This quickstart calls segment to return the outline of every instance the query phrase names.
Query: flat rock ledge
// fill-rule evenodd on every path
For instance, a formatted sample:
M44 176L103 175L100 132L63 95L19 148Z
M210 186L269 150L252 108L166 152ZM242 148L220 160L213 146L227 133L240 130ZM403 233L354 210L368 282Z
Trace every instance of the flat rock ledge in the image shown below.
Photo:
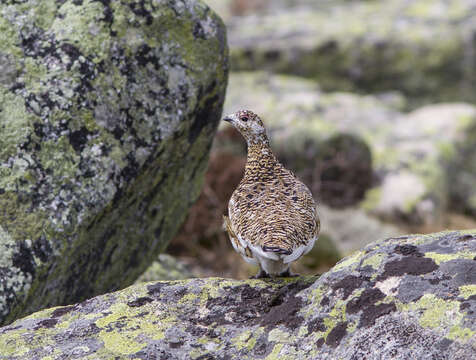
M248 280L244 281L214 278L156 282L134 285L124 290L96 297L78 304L43 310L0 329L0 359L235 359L388 359L470 359L476 356L476 230L468 231L450 231L426 235L410 235L378 241L344 259L324 275L268 280Z

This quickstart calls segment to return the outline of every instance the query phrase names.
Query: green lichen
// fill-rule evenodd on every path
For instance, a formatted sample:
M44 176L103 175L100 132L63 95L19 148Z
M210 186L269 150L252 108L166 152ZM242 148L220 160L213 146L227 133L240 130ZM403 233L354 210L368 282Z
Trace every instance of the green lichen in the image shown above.
M446 336L448 339L461 341L464 342L468 341L472 339L474 340L473 336L476 334L476 331L474 331L468 328L463 328L459 326L453 326L450 330L447 336Z
M46 212L41 210L31 211L28 203L22 202L20 196L12 192L7 192L0 197L0 207L5 210L0 213L0 224L8 224L9 233L8 233L10 238L16 241L30 239L28 240L33 240L42 234L47 230L45 225L49 219Z
M89 0L85 0L83 6L78 6L71 2L67 2L60 8L57 16L51 26L51 30L55 33L59 41L64 40L72 43L80 49L86 54L95 54L97 61L103 60L109 53L101 51L103 49L109 49L111 38L106 22L100 21L103 16L103 12L104 8L102 3ZM118 24L119 27L123 24Z
M16 45L20 42L18 38L19 35L12 23L8 20L6 16L2 16L0 19L0 52L6 54L10 54L16 57L20 56L22 52L20 48Z
M463 326L464 312L460 312L460 304L458 301L446 300L439 298L433 294L424 294L418 301L408 304L403 304L393 299L399 309L404 312L411 311L418 313L418 322L423 327L435 330L441 333L449 339L458 341L464 343L472 339L475 332L469 328Z
M120 318L127 315L127 311L131 308L126 305L128 304L119 303L114 305L108 310L112 313L108 315L97 320L95 323L99 328L103 328L110 324L110 323L115 322Z
M176 321L176 318L169 318L162 316L145 315L138 318L138 314L145 311L146 306L140 308L132 307L123 302L119 302L112 305L108 310L109 314L96 320L95 323L101 330L97 337L104 342L104 347L111 353L125 355L134 353L143 348L145 344L137 339L138 335L144 335L153 340L162 340L165 336L165 330L171 321ZM127 297L131 302L131 294L121 293L125 300ZM109 329L117 327L122 328L121 333ZM136 295L143 295L141 290Z
M49 141L43 141L41 151L38 155L41 162L45 168L53 171L53 174L58 180L63 182L67 179L72 179L76 173L78 166L78 158L74 152L68 139L65 135L57 139Z
M5 91L5 89L0 87L0 102L2 105L2 110L0 113L0 121L2 133L9 135L7 136L0 136L0 159L7 159L17 153L17 145L26 142L28 136L32 133L31 126L34 116L25 109L24 101L21 97ZM8 188L7 184L7 180L13 181L11 180L13 179L3 178L0 181L0 186Z
M282 344L275 344L272 351L271 352L265 359L268 360L275 360L282 359L282 357L280 355L281 349L282 349L284 345Z
M195 294L193 293L187 293L189 294L185 294L179 301L179 304L187 304L194 303L196 299L200 298Z
M361 264L361 267L370 266L374 269L378 269L383 260L386 258L386 254L381 253L377 253L373 255L364 259Z
M425 294L417 301L408 305L408 309L423 311L419 318L419 323L421 326L433 329L436 328L444 328L451 324L458 324L462 319L462 315L459 311L459 302L445 300L437 297L433 294Z
M362 251L358 251L353 254L347 257L340 261L333 267L331 271L333 272L338 271L342 269L353 268L357 267L357 266L362 258L364 257L365 253Z
M99 337L104 343L105 349L110 351L111 354L117 354L126 355L135 353L142 349L146 345L137 342L131 339L129 334L124 335L111 332L100 332Z
M0 337L0 355L5 356L23 356L28 350L23 344L23 340L20 335L23 332L19 330L11 332L8 338L4 337Z
M459 290L460 296L464 298L465 299L467 299L471 296L475 296L476 294L476 286L475 284L471 284L469 285L464 285L459 287Z
M237 349L239 350L246 349L250 352L255 346L257 341L256 337L259 336L260 332L256 332L256 330L249 330L243 332L236 337L232 339L232 342ZM262 328L258 329L262 331Z
M326 329L321 335L326 339L330 332L334 329L336 325L347 320L346 310L346 306L347 302L339 299L330 311L323 321Z
M308 296L308 301L313 302L320 302L320 300L325 292L326 289L322 286L319 286L311 291Z
M439 265L444 262L446 262L457 259L473 259L476 255L474 252L463 251L461 252L446 254L442 254L434 252L429 252L425 253L425 257L433 259L437 265Z

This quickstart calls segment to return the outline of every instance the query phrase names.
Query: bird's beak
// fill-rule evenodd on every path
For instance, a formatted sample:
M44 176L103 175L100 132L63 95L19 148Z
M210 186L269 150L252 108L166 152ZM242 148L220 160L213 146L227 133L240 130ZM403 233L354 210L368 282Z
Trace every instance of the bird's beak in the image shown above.
M231 123L232 123L234 119L233 120L233 115L228 115L224 117L223 120L228 122Z

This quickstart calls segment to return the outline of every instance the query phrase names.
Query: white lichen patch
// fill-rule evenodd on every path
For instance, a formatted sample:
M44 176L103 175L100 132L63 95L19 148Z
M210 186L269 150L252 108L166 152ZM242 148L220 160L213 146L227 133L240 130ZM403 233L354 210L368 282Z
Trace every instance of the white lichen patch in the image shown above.
M394 295L398 291L398 287L402 279L401 277L389 277L383 281L377 282L375 285L376 289L377 288L385 294L385 295L390 296Z

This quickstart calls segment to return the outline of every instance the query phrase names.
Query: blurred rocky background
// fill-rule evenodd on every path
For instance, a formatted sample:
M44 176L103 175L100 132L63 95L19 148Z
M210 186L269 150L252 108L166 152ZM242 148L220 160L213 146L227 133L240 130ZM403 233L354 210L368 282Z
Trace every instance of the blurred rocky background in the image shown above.
M322 223L321 236L314 250L296 264L294 270L304 274L322 273L342 257L374 240L406 233L427 233L445 229L476 228L476 18L476 0L458 0L313 1L305 0L207 0L208 4L222 17L227 28L230 53L231 70L224 109L225 114L246 107L260 114L268 127L274 151L282 162L297 173L312 190L319 204ZM196 276L226 276L245 279L256 271L235 253L221 227L222 216L227 210L227 201L241 178L246 158L246 146L241 136L226 124L221 124L215 139L203 189L177 236L170 243L167 252ZM160 261L153 265L157 271ZM170 266L170 258L163 266Z

